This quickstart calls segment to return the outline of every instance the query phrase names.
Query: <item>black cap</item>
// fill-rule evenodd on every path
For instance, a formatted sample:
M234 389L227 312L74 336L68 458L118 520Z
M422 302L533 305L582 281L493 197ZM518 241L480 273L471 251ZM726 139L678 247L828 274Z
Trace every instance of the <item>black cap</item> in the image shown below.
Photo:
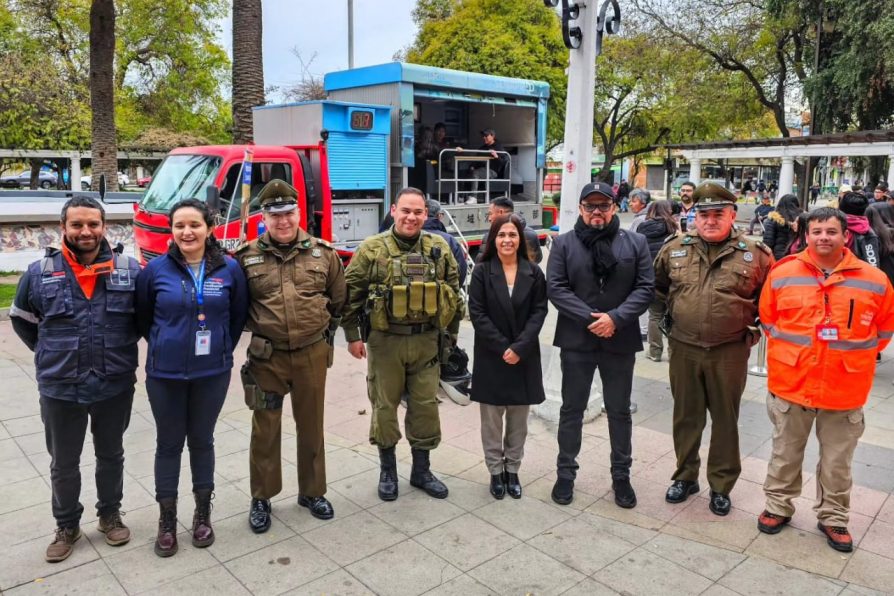
M582 203L589 196L595 194L600 194L613 201L615 198L611 186L603 182L591 182L583 187L579 199L579 203Z
M485 128L480 131L481 136L492 135L496 136L495 135L495 130L492 128L487 127L489 128Z

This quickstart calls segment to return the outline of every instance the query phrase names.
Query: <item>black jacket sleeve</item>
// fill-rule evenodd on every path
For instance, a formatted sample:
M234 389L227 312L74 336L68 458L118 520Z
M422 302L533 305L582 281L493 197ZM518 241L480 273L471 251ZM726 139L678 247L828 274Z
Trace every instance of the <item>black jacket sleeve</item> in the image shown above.
M546 292L546 281L543 273L536 265L532 265L534 276L534 283L528 297L531 307L528 318L523 329L510 348L523 359L528 358L539 342L539 334L543 326L548 310L548 302Z
M655 274L648 244L644 236L634 233L629 235L634 245L637 258L636 271L636 276L633 289L624 301L616 308L608 312L617 327L621 327L634 322L647 310L655 295Z
M567 252L566 239L560 236L554 242L548 258L547 275L547 293L549 300L561 314L586 326L594 321L592 315L593 309L578 297L571 288L566 265Z
M30 302L30 273L25 272L18 284L13 304L10 310L10 318L14 331L30 350L34 351L38 337L38 325L40 318L39 310Z

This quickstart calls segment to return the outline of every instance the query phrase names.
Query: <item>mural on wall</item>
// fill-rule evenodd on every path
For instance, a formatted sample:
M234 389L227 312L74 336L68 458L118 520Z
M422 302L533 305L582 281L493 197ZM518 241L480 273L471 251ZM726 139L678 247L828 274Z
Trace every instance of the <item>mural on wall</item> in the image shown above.
M14 252L24 250L42 250L49 246L60 247L62 240L61 228L58 223L46 224L36 223L32 224L6 224L0 225L0 252ZM132 225L128 223L107 223L106 230L106 237L113 246L120 242L126 246L133 244L133 234Z

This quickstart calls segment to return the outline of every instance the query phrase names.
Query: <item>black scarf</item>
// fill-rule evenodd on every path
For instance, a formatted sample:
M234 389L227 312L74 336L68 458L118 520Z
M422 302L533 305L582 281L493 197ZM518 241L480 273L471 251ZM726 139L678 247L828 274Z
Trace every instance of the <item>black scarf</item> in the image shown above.
M585 223L580 215L574 227L575 236L590 250L593 258L594 272L600 283L604 283L606 277L610 275L617 264L617 260L611 250L611 243L620 228L620 221L617 215L614 215L611 221L601 229L594 228Z

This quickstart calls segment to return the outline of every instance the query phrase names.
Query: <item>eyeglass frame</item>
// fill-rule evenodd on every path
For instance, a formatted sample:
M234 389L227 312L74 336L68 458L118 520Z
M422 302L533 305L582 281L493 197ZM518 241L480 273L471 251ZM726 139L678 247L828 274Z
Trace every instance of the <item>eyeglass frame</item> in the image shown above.
M615 206L614 202L596 204L596 203L581 202L579 205L582 208L588 213L594 213L598 209L602 213L606 213L610 211Z

